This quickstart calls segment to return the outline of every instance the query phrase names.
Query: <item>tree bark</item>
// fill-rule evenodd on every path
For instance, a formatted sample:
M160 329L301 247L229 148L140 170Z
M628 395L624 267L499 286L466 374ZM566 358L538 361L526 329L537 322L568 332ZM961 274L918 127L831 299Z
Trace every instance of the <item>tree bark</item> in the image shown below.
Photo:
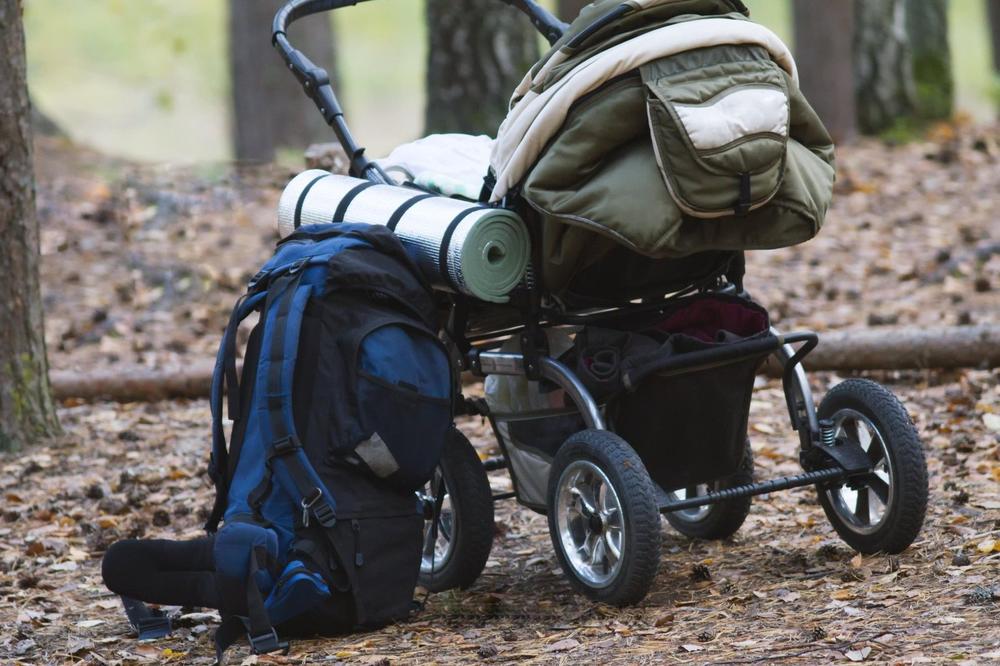
M802 90L837 142L851 141L857 133L853 61L854 57L853 37L854 23L854 0L793 0L795 56L799 71Z
M859 125L862 132L872 134L887 130L912 117L916 107L916 96L910 47L906 29L906 0L855 0L854 61L856 99Z
M952 63L948 35L948 0L906 0L906 27L909 38L915 87L916 115L923 120L944 120L952 117L954 96L954 82L952 72Z
M455 132L495 134L506 113L510 98L514 89L539 56L537 33L523 14L495 0L427 0L426 14L429 36L425 125L427 133Z
M582 8L589 4L593 0L559 0L558 5L558 14L560 19L564 21L571 22L577 18Z
M274 160L277 148L304 150L309 144L330 138L331 133L313 103L308 99L271 45L271 25L275 13L284 4L284 0L229 0L229 52L232 110L233 151L236 160L246 162L264 162ZM334 46L330 15L322 14L304 19L289 30L289 37L292 43L318 65L328 68L336 89L335 71L331 68L334 60Z
M1000 75L1000 0L986 0L989 20L989 28L991 36L993 63L995 73Z
M0 387L0 449L16 449L59 432L57 417L50 395L38 269L39 255L39 234L36 216L31 128L31 111L26 80L24 40L20 0L0 0L0 240Z

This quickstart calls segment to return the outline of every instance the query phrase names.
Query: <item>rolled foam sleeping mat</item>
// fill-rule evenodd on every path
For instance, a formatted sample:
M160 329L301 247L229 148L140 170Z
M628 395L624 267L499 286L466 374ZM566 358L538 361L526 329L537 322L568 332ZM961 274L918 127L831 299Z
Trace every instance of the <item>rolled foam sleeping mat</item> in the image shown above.
M489 302L507 302L509 292L522 281L530 258L530 237L523 220L511 211L426 193L412 188L375 184L368 181L317 170L308 170L295 177L286 187L279 201L278 227L281 238L287 236L301 225L349 222L388 225L411 253L427 279L435 287L453 290Z

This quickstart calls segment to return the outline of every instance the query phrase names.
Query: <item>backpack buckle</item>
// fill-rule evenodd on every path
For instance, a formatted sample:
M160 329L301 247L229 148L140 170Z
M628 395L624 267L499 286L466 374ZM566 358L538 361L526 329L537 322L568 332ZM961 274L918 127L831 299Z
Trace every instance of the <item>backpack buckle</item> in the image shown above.
M289 652L289 642L280 640L275 629L271 628L270 632L259 636L254 637L248 632L247 637L251 647L253 654L257 655L280 651L286 656Z
M300 444L296 438L292 436L287 436L278 440L273 443L269 457L272 458L279 457L291 454L300 448Z
M270 271L266 269L261 269L252 277L248 283L248 290L252 290L259 284L269 277Z
M323 492L319 487L314 488L314 494L309 497L303 497L300 503L302 510L302 527L309 527L309 512L318 501L322 498Z
M287 271L287 275L294 275L301 271L309 262L309 258L307 257L298 260L293 263L289 267Z

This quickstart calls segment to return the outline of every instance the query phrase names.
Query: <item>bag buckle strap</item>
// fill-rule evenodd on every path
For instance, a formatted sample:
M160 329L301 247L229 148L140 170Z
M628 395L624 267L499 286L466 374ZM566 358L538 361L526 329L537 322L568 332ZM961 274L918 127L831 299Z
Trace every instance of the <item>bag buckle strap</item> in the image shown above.
M280 457L294 453L298 449L302 447L296 438L292 436L287 436L278 440L273 443L270 451L269 458L273 458Z
M258 655L281 651L284 656L289 653L290 647L288 642L280 640L275 629L271 628L269 632L255 637L249 631L247 635L253 654Z
M319 501L323 495L321 488L314 488L311 496L303 497L300 503L302 510L302 527L309 527L309 512Z

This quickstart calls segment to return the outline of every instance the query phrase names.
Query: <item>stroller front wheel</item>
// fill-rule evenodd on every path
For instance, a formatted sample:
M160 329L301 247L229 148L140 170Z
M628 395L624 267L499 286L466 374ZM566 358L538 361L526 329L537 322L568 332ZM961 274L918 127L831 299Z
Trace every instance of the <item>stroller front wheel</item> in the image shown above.
M655 578L660 558L660 520L655 501L654 485L638 455L623 439L607 431L588 430L572 435L559 450L552 464L548 490L548 518L550 534L560 565L574 588L593 600L620 606L636 603L646 595Z
M855 550L867 554L879 552L899 553L914 541L922 526L928 501L928 484L926 462L919 436L904 407L890 391L870 380L850 379L832 388L820 404L818 416L833 422L836 435L859 445L867 454L873 469L866 477L841 485L818 488L820 503L837 534Z

